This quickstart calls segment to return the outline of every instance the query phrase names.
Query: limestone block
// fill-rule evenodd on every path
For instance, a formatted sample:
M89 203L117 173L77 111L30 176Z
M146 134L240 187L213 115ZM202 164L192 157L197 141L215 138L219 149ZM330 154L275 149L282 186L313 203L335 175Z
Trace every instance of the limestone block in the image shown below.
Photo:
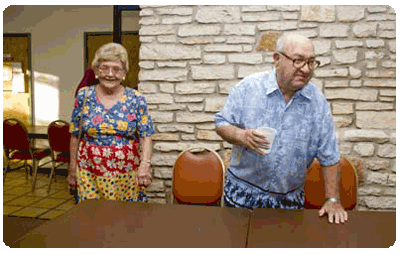
M364 19L364 11L365 7L361 6L337 6L337 14L339 21L344 22L351 22L361 20L363 17Z
M204 57L204 63L207 64L222 64L226 62L226 58L224 54L204 54L203 59Z
M293 30L298 28L298 21L288 21L284 22L278 21L270 21L272 22L261 23L257 24L257 26L258 30L262 31L269 30L278 31Z
M381 96L394 96L395 98L396 94L396 89L381 89L379 92Z
M396 173L396 160L394 160L394 162L392 166L391 171L394 173Z
M185 105L177 104L162 104L158 106L158 110L163 111L168 111L185 110L186 108L186 106Z
M146 192L163 192L165 190L163 180L153 179L153 182L148 186L146 190L148 191Z
M348 130L344 131L343 138L344 141L349 141L362 142L366 141L369 142L384 143L388 141L389 141L389 136L383 131L382 130L366 129L358 130L354 129L352 130Z
M396 22L394 21L382 21L377 25L379 25L379 29L384 30L395 30L396 28Z
M396 31L388 30L381 30L378 32L378 36L379 38L394 39L396 38Z
M365 163L366 167L371 170L375 171L382 170L387 170L389 167L389 160L383 160L373 159L375 160L365 161Z
M146 16L151 16L155 13L154 12L152 9L144 8L142 7L141 11L139 12L139 16L143 17Z
M353 25L353 29L352 30L355 36L358 37L375 37L377 34L377 24L375 23L357 23Z
M173 113L167 112L152 111L151 114L151 115L153 122L158 123L165 123L172 122L173 118Z
M200 23L239 23L241 15L240 10L238 6L233 6L225 5L223 6L198 6L197 12L195 16L195 20Z
M396 80L394 79L366 79L363 84L363 86L370 87L391 87L395 88L396 86Z
M298 13L284 12L281 13L284 20L297 20L299 15Z
M385 6L368 6L367 9L369 13L385 12L387 9L387 7Z
M177 37L174 35L161 35L157 36L157 41L162 44L167 43L177 43Z
M265 5L250 5L252 6L248 5L243 5L242 8L242 12L256 12L265 11L267 10L267 6Z
M390 143L395 144L396 144L396 132L392 132L390 135Z
M185 95L187 96L175 96L175 98L174 96L175 102L182 103L187 103L185 102L192 103L202 102L204 101L204 97L196 96L189 96Z
M155 65L156 64L152 61L140 61L139 63L139 67L145 69L154 69Z
M362 128L391 129L395 129L396 127L396 112L394 111L379 112L371 111L359 111L361 112L356 112L356 125L358 128Z
M195 136L196 135L188 134L182 134L181 137L182 140L187 141L195 141L197 140Z
M235 80L236 81L231 81L223 82L219 83L219 90L221 94L229 94L231 89L239 82Z
M333 119L335 128L347 127L351 125L353 121L353 120L351 116L335 116L334 114Z
M301 8L301 20L304 21L308 21L327 22L331 22L335 21L335 6L333 5L303 5Z
M207 37L188 37L181 39L180 42L182 44L192 45L199 44L209 44L213 43L213 38Z
M351 80L350 83L350 87L361 87L362 85L362 80Z
M193 13L193 7L187 7L173 6L169 6L167 7L157 8L157 10L158 14L163 15L181 15L179 16L192 15Z
M197 113L181 112L177 112L176 115L176 121L182 123L195 123L210 122L214 122L214 114Z
M344 88L340 89L325 89L325 97L328 99L348 99L355 100L372 101L376 101L378 92L374 89L367 89L347 88Z
M184 69L177 69L169 68L171 69L153 70L141 70L139 73L139 80L142 81L185 81L187 80L188 70Z
M141 17L139 21L139 24L142 25L155 25L160 24L160 19L157 17L153 17L149 16L151 17Z
M203 111L204 107L204 105L202 104L196 104L192 105L189 105L187 106L189 110L189 112L196 112Z
M161 24L184 24L191 23L192 21L192 17L190 16L185 16L181 17L177 16L179 17L168 17L164 18L161 20Z
M348 37L349 35L349 25L341 24L324 24L319 26L320 37L325 38L345 37Z
M159 61L158 63L157 61L157 66L161 68L166 68L164 67L171 68L185 68L187 64L187 62L185 61Z
M392 97L384 97L380 96L379 99L380 101L385 102L393 102L395 99Z
M157 166L173 166L175 161L177 157L177 155L173 154L158 153L154 153L152 157L152 165Z
M179 140L179 136L178 134L164 133L157 133L153 135L152 138L155 141L177 141Z
M263 65L249 66L243 65L245 66L239 66L238 73L238 78L243 78L249 75L254 74L259 72L263 72L272 70L273 66L272 64L270 65Z
M160 132L181 132L190 133L194 133L194 126L190 125L182 124L158 124L157 126L157 130Z
M249 45L244 45L242 46L243 48L243 52L251 52L253 50L253 46Z
M352 144L350 143L341 143L343 144L339 144L338 147L340 154L344 155L348 155L351 154L352 148Z
M387 185L390 186L396 186L396 174L389 174L388 177L388 181Z
M384 47L385 43L385 41L383 40L367 40L366 43L367 48L375 48Z
M175 30L174 26L170 25L153 25L149 26L141 26L140 30L139 31L139 35L141 36L152 35L150 36L158 35L162 35L175 34Z
M372 69L377 68L377 60L372 60L374 61L366 61L366 68L368 69Z
M381 209L395 209L396 207L396 197L365 197L364 200L365 203L368 208Z
M155 93L157 94L147 94L143 97L145 97L148 104L160 104L164 103L165 104L169 104L173 103L173 97L169 94L159 93Z
M258 64L262 63L263 57L261 53L254 53L246 54L241 53L237 54L229 54L228 57L230 63L234 63L251 64Z
M384 58L385 55L384 52L374 51L366 51L365 54L365 59L380 59Z
M396 41L391 41L387 42L387 43L389 47L389 51L393 53L396 53Z
M254 37L238 36L231 36L233 37L228 37L226 43L229 44L249 44L254 45L255 43L255 39Z
M158 88L157 84L153 83L145 82L140 82L138 86L140 90L144 93L156 93L157 91L157 86Z
M299 28L316 28L318 27L318 23L316 22L303 22L299 24Z
M352 41L342 40L339 40L335 41L336 48L340 49L345 48L357 47L361 47L363 46L363 42L361 41Z
M396 20L396 15L386 14L376 14L374 15L369 15L366 17L366 21L379 21L377 22L391 20Z
M318 67L321 67L331 64L331 58L329 57L323 57L319 56L321 57L316 57L316 60L320 61L320 66Z
M214 83L206 82L186 82L184 83L177 83L175 89L177 94L205 94L214 93L216 85Z
M226 97L218 97L216 98L205 98L205 112L217 112L221 111L226 102Z
M333 102L332 105L332 113L335 114L350 114L354 112L353 107L353 103L349 102L351 103L336 102Z
M300 5L267 5L267 9L271 11L300 11Z
M280 20L280 13L276 12L259 12L255 13L250 13L242 14L241 17L244 22L258 22L267 21Z
M378 197L382 195L383 193L383 189L379 187L375 186L361 186L357 189L358 195L363 196L378 196Z
M209 124L198 124L196 125L196 129L203 130L215 130L215 124L213 123Z
M256 33L256 26L253 24L246 24L242 25L234 24L225 24L224 27L223 34L226 35L249 35L254 36Z
M234 52L242 52L242 46L238 45L207 45L204 47L204 51L207 52L221 52L225 53Z
M212 36L219 35L221 31L221 27L216 25L205 25L189 24L187 25L183 25L179 26L178 31L178 36L182 37L193 36Z
M198 130L197 134L197 138L200 140L222 140L222 139L216 132L212 130L213 131L207 130Z
M355 50L334 50L333 53L333 55L336 61L340 64L344 64L355 63L357 60L357 51Z
M362 71L359 69L355 68L352 66L350 66L349 69L349 71L351 78L360 78L362 74Z
M368 184L376 184L385 185L387 184L388 174L386 173L372 172L368 172L368 174L366 174L365 183Z
M158 37L152 36L140 36L139 40L140 40L141 43L152 43L157 40L155 39Z
M234 79L235 77L235 71L233 66L191 66L192 79L195 80L227 80Z
M172 83L160 83L159 82L160 92L167 93L174 93L174 84Z
M396 156L396 146L391 144L382 144L384 145L379 145L378 149L377 154L379 157L388 158L395 158Z
M319 55L328 54L331 52L331 41L327 40L316 40L312 41L314 47L314 51L315 55Z
M353 148L356 153L362 157L369 157L374 155L374 151L375 149L373 144L371 143L357 143Z
M376 78L385 78L396 77L396 71L394 70L379 70L373 69L375 70L368 70L366 71L366 75L367 77Z
M155 178L168 179L172 179L172 167L154 167L153 172L154 172L154 176Z
M193 59L201 59L201 50L200 46L191 46L175 44L145 44L140 46L140 56L141 60L170 60Z
M356 105L356 110L389 110L394 108L392 107L394 107L392 103L373 102L372 102L357 102Z
M387 68L396 68L396 62L394 61L389 60L385 61L382 61L381 63L382 67Z
M314 72L315 76L318 77L347 77L348 73L348 69L342 68L343 69L336 68L334 69L316 69Z

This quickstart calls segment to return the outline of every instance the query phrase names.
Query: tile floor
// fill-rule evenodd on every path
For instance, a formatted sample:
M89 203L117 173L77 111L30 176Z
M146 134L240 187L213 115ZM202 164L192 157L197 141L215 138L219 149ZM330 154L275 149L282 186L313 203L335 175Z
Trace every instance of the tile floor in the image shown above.
M3 215L26 217L33 217L43 219L53 219L63 214L75 205L73 196L68 193L68 185L66 180L66 176L56 175L56 183L53 178L50 192L47 194L47 189L49 181L48 174L42 173L38 173L36 187L34 192L32 192L32 177L30 175L28 181L26 180L24 167L16 170L10 171L7 174L5 183L3 187Z

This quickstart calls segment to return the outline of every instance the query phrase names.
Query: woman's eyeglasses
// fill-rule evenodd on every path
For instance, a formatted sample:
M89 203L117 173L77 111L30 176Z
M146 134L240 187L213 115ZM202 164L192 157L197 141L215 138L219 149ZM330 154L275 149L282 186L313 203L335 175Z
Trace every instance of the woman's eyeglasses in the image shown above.
M104 66L100 66L98 69L100 72L104 74L105 73L109 73L111 69L112 73L117 74L122 74L124 70L125 69L123 69L119 67L114 67Z

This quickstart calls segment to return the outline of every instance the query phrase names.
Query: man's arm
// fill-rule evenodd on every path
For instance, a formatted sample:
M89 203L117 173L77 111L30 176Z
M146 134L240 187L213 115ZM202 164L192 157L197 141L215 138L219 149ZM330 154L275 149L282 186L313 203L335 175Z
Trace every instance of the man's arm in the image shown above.
M325 198L329 198L333 197L340 201L340 191L339 189L341 177L341 171L338 163L328 167L322 166L323 176L325 184Z

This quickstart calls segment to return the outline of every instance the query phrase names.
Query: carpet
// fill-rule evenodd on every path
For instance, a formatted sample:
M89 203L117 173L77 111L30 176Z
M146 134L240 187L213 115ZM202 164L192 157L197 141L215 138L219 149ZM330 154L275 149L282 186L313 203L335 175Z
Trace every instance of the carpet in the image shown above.
M47 221L49 220L44 219L32 218L26 217L22 217L3 215L3 241L7 247L8 246L14 247L13 244L23 236L35 228Z

